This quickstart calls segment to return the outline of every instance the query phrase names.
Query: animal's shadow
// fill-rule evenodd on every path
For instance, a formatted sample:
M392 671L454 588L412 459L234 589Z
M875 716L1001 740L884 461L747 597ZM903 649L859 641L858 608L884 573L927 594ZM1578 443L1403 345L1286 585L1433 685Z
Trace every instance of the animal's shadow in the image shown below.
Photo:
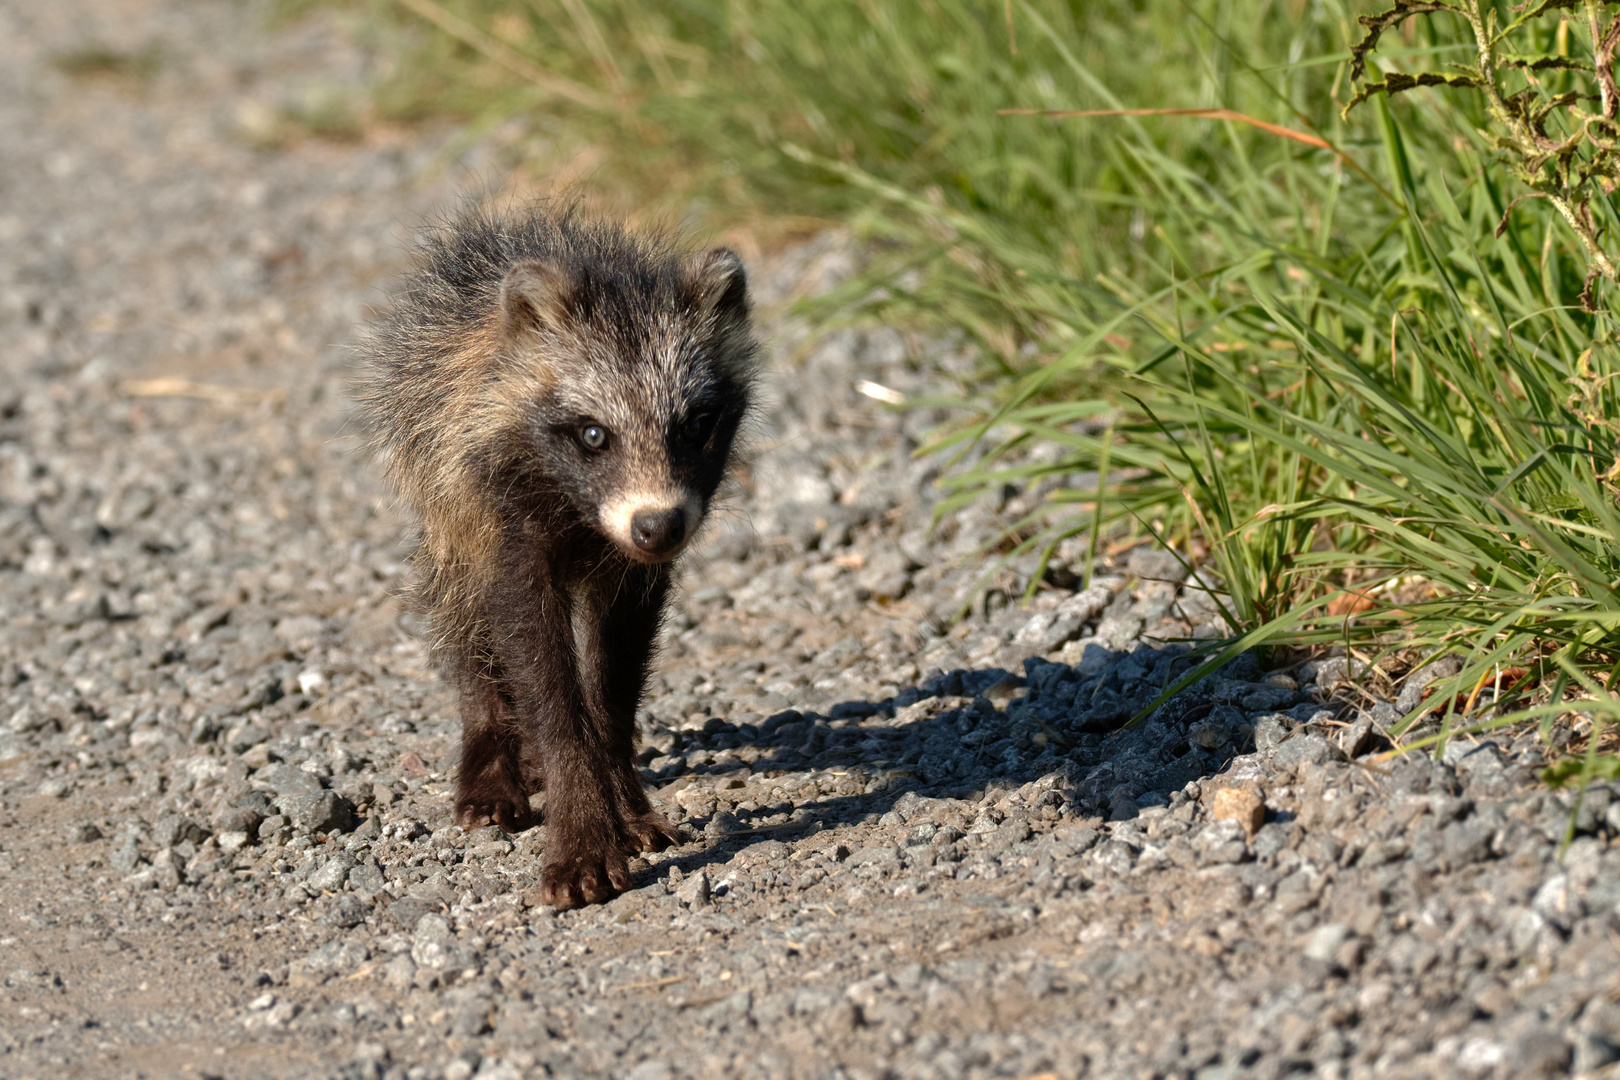
M1053 777L1045 802L1063 816L1129 818L1142 806L1168 802L1174 793L1252 747L1252 732L1241 709L1221 702L1220 685L1253 686L1260 673L1257 662L1245 655L1164 703L1136 725L1129 722L1195 662L1183 645L1112 652L1092 643L1074 666L1031 658L1022 675L997 668L940 673L886 701L843 701L822 714L790 710L770 717L756 727L712 719L701 730L660 733L669 746L643 774L650 787L669 789L681 777L743 780L748 795L739 806L699 799L685 827L710 838L706 849L662 862L654 874L676 865L685 873L727 860L748 845L873 820L895 809L909 795L974 801L992 788L1010 791L1044 777ZM758 802L779 783L774 773L795 775L797 795L789 802ZM758 754L748 763L724 752L746 746ZM806 800L803 784L816 784L814 799Z

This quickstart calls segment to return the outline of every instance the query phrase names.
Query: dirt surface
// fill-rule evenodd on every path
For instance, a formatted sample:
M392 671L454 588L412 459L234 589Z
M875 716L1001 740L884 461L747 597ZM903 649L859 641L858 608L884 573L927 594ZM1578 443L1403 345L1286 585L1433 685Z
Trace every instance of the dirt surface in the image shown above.
M1061 558L1025 608L1017 566L958 624L985 562L976 552L1033 494L957 511L931 534L934 464L909 454L935 416L891 411L856 383L912 392L964 358L884 330L810 336L771 312L850 273L848 246L832 234L754 266L773 368L750 469L686 575L644 715L646 781L687 842L637 864L637 888L606 905L560 914L533 903L546 830L465 832L448 824L456 734L453 706L395 605L406 531L350 431L345 343L402 259L409 226L500 166L480 145L453 157L448 134L375 132L348 144L285 136L277 115L365 77L370 59L328 21L270 28L256 5L197 0L0 2L0 732L0 1077L33 1077L917 1077L1547 1076L1612 1072L1619 1052L1620 805L1595 788L1580 806L1537 785L1534 737L1454 744L1444 759L1377 760L1382 728L1421 699L1418 678L1378 705L1343 658L1270 673L1243 659L1125 731L1120 726L1189 663L1173 640L1220 635L1207 585L1160 551L1118 551L1087 589Z

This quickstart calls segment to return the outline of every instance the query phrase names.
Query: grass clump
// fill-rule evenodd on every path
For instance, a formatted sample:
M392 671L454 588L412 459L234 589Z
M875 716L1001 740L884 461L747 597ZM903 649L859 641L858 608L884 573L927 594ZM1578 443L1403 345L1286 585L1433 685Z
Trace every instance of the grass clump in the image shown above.
M55 55L52 59L52 66L67 76L84 79L103 78L123 80L139 84L149 83L160 71L164 62L163 49L155 43L135 51L120 50L98 42L91 42Z
M400 0L370 9L397 62L376 93L395 116L447 108L482 121L521 116L535 140L599 148L598 167L702 220L706 206L816 220L845 219L893 245L872 271L829 302L866 317L962 326L978 344L983 367L964 386L962 418L932 449L976 448L945 481L954 500L1032 484L1044 499L1013 531L1017 550L1032 552L1122 526L1150 533L1218 571L1237 647L1340 647L1378 666L1400 656L1462 654L1467 663L1394 733L1425 746L1490 723L1581 717L1583 776L1602 769L1620 650L1620 511L1616 510L1617 356L1608 256L1614 174L1613 27L1598 5L1541 3L1513 13L1474 1L1410 3L1377 14L1350 3L1237 0L943 4L926 0L821 0L754 6L710 0Z

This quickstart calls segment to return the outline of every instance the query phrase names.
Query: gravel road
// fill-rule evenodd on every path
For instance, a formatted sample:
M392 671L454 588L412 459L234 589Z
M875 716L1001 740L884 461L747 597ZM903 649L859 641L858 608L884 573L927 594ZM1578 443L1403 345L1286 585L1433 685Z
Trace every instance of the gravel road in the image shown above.
M373 60L330 21L270 26L261 5L210 0L0 0L0 744L0 1077L705 1078L1466 1077L1614 1075L1620 1054L1620 802L1594 788L1572 818L1571 797L1535 782L1542 751L1532 735L1454 744L1444 758L1377 759L1384 726L1420 700L1419 678L1391 686L1332 658L1277 672L1240 659L1127 731L1121 725L1189 664L1182 641L1221 634L1206 582L1148 547L1117 552L1087 589L1061 558L1026 607L1016 566L958 623L986 562L977 552L1033 495L962 509L930 532L936 464L910 455L936 415L892 410L854 388L861 380L912 393L964 360L949 340L915 341L884 329L812 334L773 312L850 274L850 245L835 234L754 261L772 367L751 466L685 576L643 719L645 780L686 843L636 863L637 888L605 905L559 914L534 902L545 828L515 836L449 825L456 731L453 703L397 609L406 526L356 447L345 388L354 329L401 263L409 227L502 165L491 140L458 151L450 133L374 130L355 142L290 138L275 118L364 79Z

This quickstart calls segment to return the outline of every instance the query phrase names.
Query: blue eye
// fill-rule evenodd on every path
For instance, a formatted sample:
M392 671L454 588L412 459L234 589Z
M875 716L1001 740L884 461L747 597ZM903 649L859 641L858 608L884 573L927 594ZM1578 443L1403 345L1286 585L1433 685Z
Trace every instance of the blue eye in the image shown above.
M598 424L589 424L584 426L580 434L580 440L585 447L592 450L600 450L605 447L608 439L607 431Z

